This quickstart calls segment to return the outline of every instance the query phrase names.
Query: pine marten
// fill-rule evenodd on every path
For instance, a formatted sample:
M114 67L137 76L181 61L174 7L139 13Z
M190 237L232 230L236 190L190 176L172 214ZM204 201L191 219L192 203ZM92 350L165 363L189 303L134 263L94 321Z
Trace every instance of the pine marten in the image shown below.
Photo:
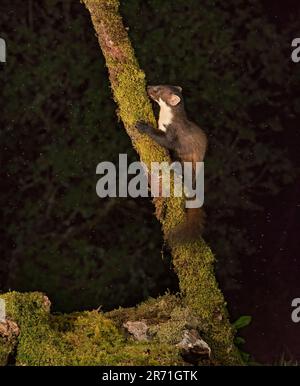
M147 92L150 98L159 104L160 108L158 124L158 130L151 125L141 121L137 122L136 126L139 131L148 135L160 145L169 150L172 161L191 162L193 166L193 178L195 178L196 162L203 162L207 146L207 138L205 133L199 126L188 119L185 111L181 87L168 85L147 86ZM173 233L172 238L179 240L190 240L199 237L203 229L204 211L200 208L190 208L186 210L186 221Z

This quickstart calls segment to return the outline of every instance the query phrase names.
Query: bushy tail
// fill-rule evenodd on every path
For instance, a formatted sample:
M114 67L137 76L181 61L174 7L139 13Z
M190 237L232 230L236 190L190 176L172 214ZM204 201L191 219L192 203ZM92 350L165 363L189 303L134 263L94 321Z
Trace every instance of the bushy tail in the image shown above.
M205 221L206 216L203 208L186 208L185 220L169 233L168 239L172 244L188 242L194 241L200 238L202 234L204 229Z

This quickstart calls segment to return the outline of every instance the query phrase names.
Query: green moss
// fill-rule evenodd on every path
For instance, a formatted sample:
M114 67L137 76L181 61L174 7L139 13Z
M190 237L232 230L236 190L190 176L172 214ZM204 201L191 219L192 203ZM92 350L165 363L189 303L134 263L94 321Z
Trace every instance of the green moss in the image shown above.
M232 327L228 321L228 314L222 293L218 287L215 277L213 267L214 257L210 249L203 240L188 244L188 249L184 244L173 249L174 262L179 278L181 291L185 300L185 304L193 310L199 319L203 332L202 336L211 348L217 362L221 364L243 364L238 351L233 343L234 337L234 332Z
M6 337L8 338L1 337L0 340L0 366L4 366L7 364L9 356L14 352L14 349L16 345L16 341L15 337Z
M16 365L30 365L34 366L51 365L156 365L183 364L183 361L176 347L167 343L155 341L151 342L136 342L131 339L127 339L123 333L111 319L96 311L77 313L66 315L51 315L49 311L49 304L46 297L39 293L27 293L23 294L13 292L0 296L6 301L8 317L14 320L20 328L20 333L17 344ZM6 363L7 357L13 347L2 342L0 349L2 364ZM146 305L140 308L146 310ZM152 312L150 307L148 312Z
M142 319L147 320L147 324L150 325L160 323L170 319L170 316L173 310L179 305L181 301L179 297L169 294L167 294L156 299L151 298L137 306L138 307L124 308L120 307L120 308L110 312L106 313L107 317L114 321L117 326L121 327L125 321L137 321Z
M113 320L121 328L126 321L143 321L148 327L148 336L152 338L153 343L161 345L167 345L167 347L171 347L177 352L176 346L183 338L185 330L197 330L201 336L202 334L202 321L190 307L186 306L185 300L178 296L167 294L157 299L150 299L136 307L127 309L120 308L105 315ZM198 363L199 365L204 364L206 365L211 363L216 364L215 360L209 361L206 359L201 359L204 361Z
M154 326L149 331L154 334L159 341L175 345L181 341L183 337L183 332L188 329L200 330L202 325L199 325L199 321L188 307L184 307L181 305L177 305L170 313L169 319L165 322Z
M217 306L224 307L208 294L206 301L200 300L196 292L193 301L189 298L190 292L184 297L167 294L157 299L150 299L136 307L127 309L121 308L105 314L94 311L75 313L68 315L51 315L50 310L50 304L47 298L41 293L23 293L11 292L0 296L6 301L7 317L18 324L20 331L19 337L8 340L3 338L0 342L0 357L2 365L6 364L9 355L14 354L17 365L30 365L34 366L51 365L176 365L185 364L176 345L182 338L184 329L196 329L211 348L213 353L212 362L222 364L240 364L241 362L232 343L232 332L225 320L218 317L222 313L211 316L208 311L214 313ZM123 323L127 321L140 321L144 320L149 328L150 341L137 342L125 333ZM212 300L212 308L206 303ZM218 297L221 302L223 297ZM217 324L212 324L212 319Z

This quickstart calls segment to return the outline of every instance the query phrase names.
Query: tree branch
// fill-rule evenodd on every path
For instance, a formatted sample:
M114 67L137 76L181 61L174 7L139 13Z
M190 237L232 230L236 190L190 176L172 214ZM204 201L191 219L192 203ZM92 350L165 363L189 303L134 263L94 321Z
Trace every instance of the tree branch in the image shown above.
M141 159L148 167L152 161L160 162L169 160L167 152L155 143L147 136L139 133L135 128L135 124L139 119L155 124L154 115L145 88L145 73L140 69L121 17L118 12L119 0L83 0L91 15L92 20L107 66L114 98L119 108L118 113L133 144ZM203 240L199 239L198 241L174 245L169 242L172 254L174 266L179 278L183 302L196 312L201 322L201 329L206 340L212 349L212 353L216 361L221 364L241 364L242 362L238 351L234 345L234 333L228 319L225 301L216 281L213 268L214 257L210 249ZM173 197L164 199L155 200L156 216L162 224L165 239L168 240L168 233L184 219L184 205L183 198Z

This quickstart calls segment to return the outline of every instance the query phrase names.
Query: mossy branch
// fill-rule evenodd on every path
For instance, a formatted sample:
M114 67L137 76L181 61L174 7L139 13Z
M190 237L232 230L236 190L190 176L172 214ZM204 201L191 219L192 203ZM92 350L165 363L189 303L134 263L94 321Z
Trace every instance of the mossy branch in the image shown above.
M83 0L90 14L108 70L114 98L119 108L119 115L134 146L142 161L149 166L152 161L160 162L169 160L168 155L165 150L152 141L148 136L139 134L135 128L135 123L139 120L149 121L155 124L153 112L145 88L145 75L139 66L127 33L119 13L119 0ZM225 301L216 281L213 268L214 257L210 249L203 240L194 241L180 245L169 245L172 251L173 263L179 278L181 293L185 304L195 311L201 320L201 326L205 338L211 347L216 360L222 364L241 364L241 358L233 343L234 337L233 331L228 319ZM156 216L162 224L164 235L166 239L169 232L184 219L184 207L182 199L172 197L164 200L155 200L156 210Z

